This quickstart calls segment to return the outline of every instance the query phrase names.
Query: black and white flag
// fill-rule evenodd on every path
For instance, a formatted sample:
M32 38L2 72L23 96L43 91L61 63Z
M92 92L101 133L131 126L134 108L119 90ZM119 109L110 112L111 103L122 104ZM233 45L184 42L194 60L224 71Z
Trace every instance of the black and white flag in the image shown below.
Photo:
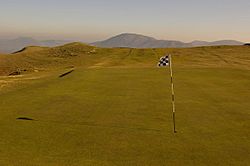
M159 62L158 65L160 67L168 66L169 64L169 56L167 55L168 56L161 57Z

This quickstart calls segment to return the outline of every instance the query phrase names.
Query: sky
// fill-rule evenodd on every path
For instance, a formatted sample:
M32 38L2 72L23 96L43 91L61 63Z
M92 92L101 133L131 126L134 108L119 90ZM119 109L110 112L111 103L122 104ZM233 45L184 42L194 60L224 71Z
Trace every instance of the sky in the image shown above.
M226 39L232 39L250 43L250 0L0 0L0 38L13 38L23 36L32 37L38 39L55 39L74 40L90 42L102 40L121 33L137 33L153 37L158 39L177 40L188 42L195 40L201 40L212 41Z

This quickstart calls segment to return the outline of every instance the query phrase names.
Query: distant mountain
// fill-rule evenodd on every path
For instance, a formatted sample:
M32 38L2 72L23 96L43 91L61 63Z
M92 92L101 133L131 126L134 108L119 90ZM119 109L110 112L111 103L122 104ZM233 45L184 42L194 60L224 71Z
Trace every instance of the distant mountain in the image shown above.
M68 43L69 43L69 41L57 40L48 40L42 41L36 40L32 38L26 37L18 37L20 38L12 39L0 39L0 53L10 53L15 52L25 47L30 46L38 46L53 47L61 45Z
M204 41L200 41L196 40L190 43L192 47L203 46L209 46L210 44L210 42Z
M95 46L106 47L124 47L143 48L150 48L169 47L185 47L186 45L187 44L179 41L165 40L158 40L151 37L143 36L143 35L124 33L126 34L121 34L117 36L111 38L104 41L102 41L93 43L91 44Z
M93 43L90 44L92 45L102 47L106 47L110 48L115 47L122 47L141 48L177 48L188 47L207 46L226 45L243 45L243 43L238 41L230 40L224 40L212 42L202 41L194 41L190 43L185 43L180 41L168 40L158 40L154 38L141 35L137 34L124 33L106 40Z
M238 41L230 40L224 40L212 42L202 41L194 41L190 43L185 43L180 41L170 40L158 40L154 38L137 34L124 33L106 40L97 42L90 44L92 45L100 47L106 47L110 48L115 47L120 47L143 48L177 48L190 47L205 46L228 45L243 45L244 43ZM71 41L55 40L44 40L42 41L27 37L18 37L20 38L12 39L0 39L0 53L12 53L20 50L28 46L36 46L53 47L63 45L68 43Z

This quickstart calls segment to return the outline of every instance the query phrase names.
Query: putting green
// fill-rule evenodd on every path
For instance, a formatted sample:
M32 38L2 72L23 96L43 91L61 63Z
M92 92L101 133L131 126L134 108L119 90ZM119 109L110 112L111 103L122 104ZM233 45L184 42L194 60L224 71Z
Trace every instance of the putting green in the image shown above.
M176 67L175 72L175 77L177 117L177 134L173 134L171 107L170 78L168 70L155 68L122 68L78 69L61 79L57 73L47 77L21 84L8 91L2 91L0 95L0 165L13 165L17 166L24 165L58 166L91 165L123 166L132 165L148 165L152 166L169 165L248 165L250 161L250 120L250 104L249 100L250 94L250 70L215 68L198 68ZM16 120L20 117L30 118L35 120Z

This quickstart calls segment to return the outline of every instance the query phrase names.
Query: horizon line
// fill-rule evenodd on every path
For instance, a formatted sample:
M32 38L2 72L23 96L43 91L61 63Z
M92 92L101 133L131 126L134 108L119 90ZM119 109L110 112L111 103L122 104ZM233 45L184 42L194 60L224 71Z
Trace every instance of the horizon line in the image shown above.
M112 38L115 37L123 35L135 35L142 36L155 39L155 40L172 41L177 41L185 43L190 43L198 41L203 42L208 42L225 41L235 41L243 43L249 43L250 41L245 41L229 38L225 39L211 40L195 39L187 41L180 40L174 39L159 39L159 38L148 35L145 35L141 33L125 32L121 33L119 33L115 35L116 34L109 36L111 37L106 37L102 39L90 41L87 42L85 39L70 39L70 37L57 37L53 38L39 37L35 37L35 35L16 35L16 37L0 37L0 40L13 40L23 38L27 38L40 41L58 40L60 41L77 42L81 42L89 44L93 43L107 40Z

